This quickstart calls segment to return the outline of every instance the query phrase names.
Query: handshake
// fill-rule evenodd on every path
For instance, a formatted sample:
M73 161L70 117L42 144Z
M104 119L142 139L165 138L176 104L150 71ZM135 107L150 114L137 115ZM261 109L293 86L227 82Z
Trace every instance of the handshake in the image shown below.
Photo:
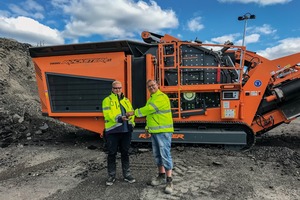
M122 116L122 120L125 121L129 120L132 118L130 117L134 115L134 111L129 111L131 112L126 112L126 116Z
M130 117L134 115L134 111L129 111L131 112L126 112L126 117Z

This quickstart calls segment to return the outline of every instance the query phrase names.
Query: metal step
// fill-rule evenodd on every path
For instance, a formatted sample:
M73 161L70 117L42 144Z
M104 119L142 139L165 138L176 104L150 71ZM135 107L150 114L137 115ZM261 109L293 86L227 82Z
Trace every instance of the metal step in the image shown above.
M196 130L192 129L179 129L181 130L177 130L176 129L174 133L173 132L172 143L197 144L212 144L235 145L246 145L247 143L247 136L245 132L244 131L236 130L213 129ZM135 128L132 135L132 142L150 142L151 140L149 136L145 133L144 129L139 129Z

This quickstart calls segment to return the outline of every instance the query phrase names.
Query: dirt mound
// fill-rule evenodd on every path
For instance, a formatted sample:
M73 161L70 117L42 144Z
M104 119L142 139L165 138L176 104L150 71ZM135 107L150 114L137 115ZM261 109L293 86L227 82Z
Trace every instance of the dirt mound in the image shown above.
M22 44L12 40L0 38L0 81L1 97L0 102L1 108L1 112L8 112L8 114L17 114L23 116L26 112L32 116L38 115L39 111L39 104L37 94L37 89L35 83L35 77L33 64L29 55L28 47L29 49L30 45L28 44Z
M23 144L38 143L42 140L50 140L55 137L57 137L57 132L64 132L64 130L75 131L76 129L67 125L55 121L41 115L39 100L35 78L34 65L29 54L29 49L31 45L4 38L0 38L0 129L0 147L6 147L13 143L19 143Z

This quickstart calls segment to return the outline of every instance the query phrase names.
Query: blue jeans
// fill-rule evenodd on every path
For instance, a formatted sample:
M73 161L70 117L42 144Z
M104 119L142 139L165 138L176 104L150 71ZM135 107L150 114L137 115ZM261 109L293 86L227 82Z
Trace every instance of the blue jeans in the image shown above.
M173 164L171 154L171 145L172 133L160 133L158 134L151 134L152 145L153 155L157 166L164 166L165 170L168 171L173 169Z

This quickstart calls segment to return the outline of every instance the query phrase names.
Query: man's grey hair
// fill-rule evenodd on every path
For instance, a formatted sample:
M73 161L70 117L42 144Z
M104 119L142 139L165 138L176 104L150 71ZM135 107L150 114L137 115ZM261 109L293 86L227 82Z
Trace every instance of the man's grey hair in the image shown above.
M122 86L122 83L121 82L116 80L116 82L115 80L112 84L112 87L117 84L121 84Z
M155 82L153 83L158 84L156 80L150 80L152 79L148 80L147 79L146 85L147 85L151 82Z

